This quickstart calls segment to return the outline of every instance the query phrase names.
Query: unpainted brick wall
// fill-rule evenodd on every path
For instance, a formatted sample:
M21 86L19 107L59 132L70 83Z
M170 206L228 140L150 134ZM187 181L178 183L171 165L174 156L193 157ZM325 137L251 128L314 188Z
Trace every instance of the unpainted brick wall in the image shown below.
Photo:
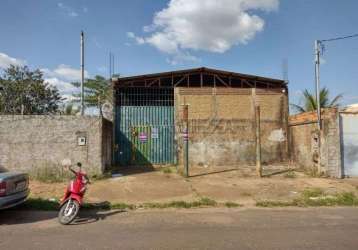
M49 167L61 167L61 161L64 159L70 159L74 162L82 162L84 169L91 174L100 174L111 164L111 153L112 123L97 117L29 115L23 116L17 115L13 116L7 115L5 116L0 116L0 167L9 170L29 172L34 168ZM78 137L86 136L86 146L78 146Z
M262 157L263 163L276 163L286 161L288 156L287 134L288 104L287 93L284 89L274 90L226 88L175 88L175 103L177 131L176 137L178 146L178 155L179 163L182 164L183 154L183 143L180 128L183 128L183 119L182 112L184 103L189 105L189 160L191 165L207 166L252 165L255 163L256 156L255 113L255 105L259 105L261 109L261 127Z
M320 156L321 171L328 176L340 178L342 177L341 161L340 134L339 121L339 114L337 109L324 109L322 112L322 130L319 132L316 121L317 121L317 116L316 112L308 112L292 116L290 116L289 121L290 143L291 159L302 168L313 172L317 170L318 158L318 141L314 140L320 136L321 139Z

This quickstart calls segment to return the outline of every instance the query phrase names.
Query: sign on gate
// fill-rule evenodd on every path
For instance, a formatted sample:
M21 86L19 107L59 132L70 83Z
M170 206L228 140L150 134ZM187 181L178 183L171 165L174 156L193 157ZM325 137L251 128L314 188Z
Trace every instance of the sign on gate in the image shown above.
M143 143L147 142L148 138L147 134L145 132L141 132L139 135L139 140Z

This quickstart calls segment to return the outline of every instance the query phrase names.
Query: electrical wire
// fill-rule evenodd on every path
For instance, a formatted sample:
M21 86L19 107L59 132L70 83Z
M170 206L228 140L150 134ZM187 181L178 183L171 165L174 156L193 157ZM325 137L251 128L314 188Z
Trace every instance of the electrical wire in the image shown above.
M358 37L358 34L354 34L354 35L347 36L334 38L331 39L319 40L321 42L328 42L333 41L346 39L351 38Z

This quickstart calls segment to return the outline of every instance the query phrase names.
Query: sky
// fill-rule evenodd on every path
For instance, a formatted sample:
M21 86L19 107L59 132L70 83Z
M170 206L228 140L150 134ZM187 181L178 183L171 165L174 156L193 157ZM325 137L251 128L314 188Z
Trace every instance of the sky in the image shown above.
M290 103L302 103L301 93L305 89L314 90L314 39L326 39L358 33L358 1L354 0L160 0L153 1L137 0L126 1L106 0L99 1L72 0L1 0L0 31L0 68L4 69L11 64L27 65L32 69L41 69L47 82L57 87L65 97L77 91L70 83L80 79L80 30L85 31L85 61L86 77L92 77L98 74L109 77L109 51L115 55L115 73L125 76L200 67L207 67L281 79L283 78L283 62L287 59ZM343 93L342 105L358 103L358 38L326 43L321 68L321 85L329 88L331 96Z

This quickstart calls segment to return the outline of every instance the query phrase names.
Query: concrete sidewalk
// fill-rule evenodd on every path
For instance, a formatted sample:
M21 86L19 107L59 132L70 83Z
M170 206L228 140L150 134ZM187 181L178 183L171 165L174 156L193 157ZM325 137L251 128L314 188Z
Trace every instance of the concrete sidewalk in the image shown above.
M96 181L89 187L86 199L89 202L99 202L108 201L114 203L121 203L138 204L150 202L189 201L197 200L201 197L207 197L220 202L232 201L243 205L250 206L255 204L257 200L291 200L299 196L302 191L307 188L319 188L329 194L333 194L339 192L352 192L358 195L358 178L342 179L314 178L305 176L297 172L292 179L284 174L272 176L268 178L259 178L251 176L247 177L243 177L239 171L231 171L188 178L185 178L175 173L165 173L161 171L151 171L134 173L119 177ZM65 183L57 183L49 184L32 181L31 185L32 197L53 198L60 198L67 184Z

